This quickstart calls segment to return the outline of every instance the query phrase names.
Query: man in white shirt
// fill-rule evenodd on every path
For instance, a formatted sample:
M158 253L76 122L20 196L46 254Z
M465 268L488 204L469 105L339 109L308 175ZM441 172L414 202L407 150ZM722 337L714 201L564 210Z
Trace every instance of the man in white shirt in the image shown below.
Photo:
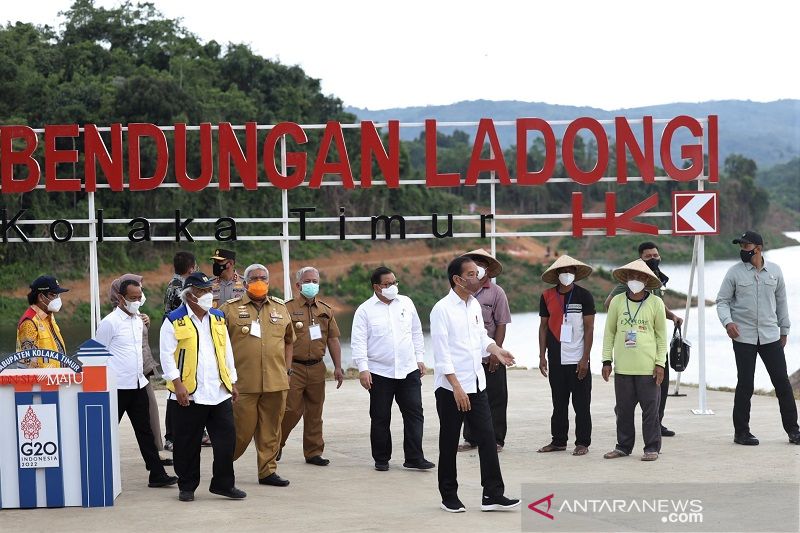
M435 364L435 393L440 425L438 478L443 510L455 513L466 511L458 496L456 457L462 423L468 418L473 436L478 446L483 490L481 510L488 511L512 509L519 505L519 499L510 499L504 496L505 489L501 473L486 388L486 379L481 359L487 354L494 355L502 365L509 366L514 363L514 355L499 346L486 334L480 305L473 295L481 288L477 265L470 257L462 256L451 261L446 272L452 290L435 305L431 312L431 334Z
M389 469L392 447L390 428L392 401L396 401L404 420L404 468L426 470L436 466L424 458L422 447L423 425L424 421L421 394L421 377L425 374L423 333L421 323L412 299L399 294L398 282L393 272L385 266L380 266L371 274L373 296L359 306L354 315L351 339L353 363L357 365L361 384L370 393L370 409L371 425L370 436L372 452L376 470L385 471Z
M94 339L107 348L112 357L108 360L108 367L115 375L117 387L119 422L126 411L133 427L140 451L149 472L149 487L163 487L176 484L179 478L167 474L161 462L150 423L148 394L145 388L148 382L143 373L143 353L142 349L143 323L138 311L144 297L140 283L134 280L127 280L120 283L118 303L117 307L99 323Z
M235 487L233 460L235 444L235 430L232 405L238 398L238 392L235 385L237 378L231 345L223 312L213 308L212 282L203 272L194 272L186 278L181 295L182 305L167 315L160 330L160 356L164 377L170 393L168 402L175 402L173 425L174 443L174 467L179 479L179 501L194 501L194 492L200 482L200 454L204 426L208 430L214 454L213 473L209 489L211 493L235 499L245 498L247 493Z

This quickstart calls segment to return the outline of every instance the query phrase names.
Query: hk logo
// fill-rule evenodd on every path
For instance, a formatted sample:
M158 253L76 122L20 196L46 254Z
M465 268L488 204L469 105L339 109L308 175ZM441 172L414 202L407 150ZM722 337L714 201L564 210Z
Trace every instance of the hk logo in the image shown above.
M42 426L41 422L36 415L32 408L30 405L20 425L20 429L22 430L24 435L27 440L31 440L38 439Z
M529 509L551 520L554 520L554 516L548 511L550 511L554 494L551 494L532 503L528 505ZM547 506L546 510L541 510L538 506L546 502Z

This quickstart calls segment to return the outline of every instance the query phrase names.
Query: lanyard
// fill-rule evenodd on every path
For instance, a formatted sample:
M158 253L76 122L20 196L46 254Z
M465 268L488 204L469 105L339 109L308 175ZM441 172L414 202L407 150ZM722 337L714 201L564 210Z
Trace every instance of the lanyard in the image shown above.
M567 317L567 310L571 302L572 297L574 292L574 288L568 292L569 297L567 300L566 295L562 295L564 296L563 301L563 318L566 323Z
M631 316L629 304L629 299L626 294L625 300L626 302L626 306L629 318L629 325L632 329L635 323L635 320L644 303L644 298L639 303L636 313Z

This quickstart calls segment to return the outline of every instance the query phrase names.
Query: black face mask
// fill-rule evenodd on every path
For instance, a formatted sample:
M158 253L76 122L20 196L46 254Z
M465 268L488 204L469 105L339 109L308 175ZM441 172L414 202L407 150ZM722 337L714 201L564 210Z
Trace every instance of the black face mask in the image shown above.
M750 263L752 258L755 254L755 249L751 250L740 250L740 256L741 260L745 263Z
M658 271L658 268L660 264L660 259L655 258L651 258L644 262L647 264L647 265L654 273Z
M220 276L225 269L226 269L227 263L222 264L218 263L214 263L212 269L213 267L213 275L216 276Z

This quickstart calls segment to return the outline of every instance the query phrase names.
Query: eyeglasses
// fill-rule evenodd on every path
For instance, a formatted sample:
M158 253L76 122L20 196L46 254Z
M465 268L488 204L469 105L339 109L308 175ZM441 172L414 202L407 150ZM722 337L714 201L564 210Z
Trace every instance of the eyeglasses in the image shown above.
M391 286L398 286L400 281L396 280L393 282L389 282L378 284L380 287L384 288L388 288Z

